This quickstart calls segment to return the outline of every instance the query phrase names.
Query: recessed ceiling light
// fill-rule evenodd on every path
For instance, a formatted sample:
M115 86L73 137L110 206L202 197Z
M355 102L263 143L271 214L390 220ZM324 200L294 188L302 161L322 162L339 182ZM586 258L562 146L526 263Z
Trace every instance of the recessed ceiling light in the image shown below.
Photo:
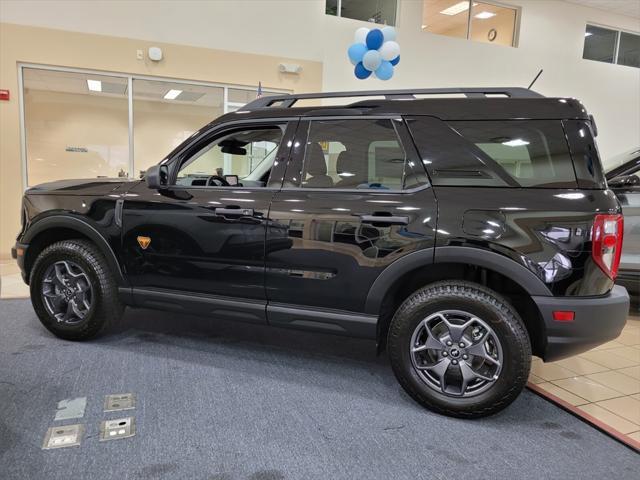
M177 98L182 92L182 90L171 89L164 95L164 99L173 100Z
M482 19L488 19L493 17L497 15L496 14L492 12L484 11L481 12L475 15L475 18Z
M462 1L451 6L444 10L440 11L440 14L448 15L451 16L456 15L465 11L469 10L469 1ZM474 3L473 5L475 6L478 4Z
M89 90L92 91L101 92L102 90L102 82L98 80L95 80L87 79L87 85Z
M517 138L519 139L515 139L508 141L502 142L503 145L513 147L529 145L531 143L530 142Z

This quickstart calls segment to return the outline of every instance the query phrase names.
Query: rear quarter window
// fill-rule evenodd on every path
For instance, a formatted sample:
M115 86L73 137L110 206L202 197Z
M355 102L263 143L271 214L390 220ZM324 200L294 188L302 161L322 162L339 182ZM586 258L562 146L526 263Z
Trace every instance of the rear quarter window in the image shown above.
M434 185L548 188L577 188L577 181L562 123L558 120L457 121L443 122L432 117L416 117L408 120L412 134Z

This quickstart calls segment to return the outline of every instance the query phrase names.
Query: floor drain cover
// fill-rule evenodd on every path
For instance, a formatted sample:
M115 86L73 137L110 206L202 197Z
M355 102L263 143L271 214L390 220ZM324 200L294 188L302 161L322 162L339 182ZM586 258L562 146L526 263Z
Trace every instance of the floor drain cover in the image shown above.
M119 419L103 421L100 425L100 441L105 441L126 438L131 437L135 435L135 420L133 416Z
M105 396L104 412L110 412L126 410L133 409L135 408L135 398L134 394L130 393L124 394L114 394Z
M84 431L84 425L80 424L73 425L67 425L48 428L43 445L42 449L51 449L75 446L79 446L81 442Z

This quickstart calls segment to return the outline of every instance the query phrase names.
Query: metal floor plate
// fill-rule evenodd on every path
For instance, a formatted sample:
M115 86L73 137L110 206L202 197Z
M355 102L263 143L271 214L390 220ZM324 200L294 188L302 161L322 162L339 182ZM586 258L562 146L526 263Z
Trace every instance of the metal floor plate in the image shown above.
M84 415L87 403L87 397L80 397L76 398L62 400L58 402L57 411L54 420L57 421L78 418L82 418Z
M125 393L123 394L113 394L105 396L104 412L112 412L133 409L135 408L135 395L132 393Z
M80 424L73 425L68 425L52 427L48 429L45 438L42 449L52 449L76 446L80 445L84 431L84 425Z
M113 440L131 437L135 435L135 417L128 417L112 420L107 420L100 423L100 441L104 441Z

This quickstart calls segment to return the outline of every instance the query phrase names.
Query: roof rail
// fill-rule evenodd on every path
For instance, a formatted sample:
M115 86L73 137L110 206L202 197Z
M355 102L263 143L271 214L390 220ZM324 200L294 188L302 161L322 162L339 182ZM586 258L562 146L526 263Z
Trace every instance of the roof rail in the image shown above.
M382 96L390 100L402 100L415 99L415 95L462 94L469 98L483 98L489 95L503 95L512 98L540 98L544 96L534 91L520 87L492 87L490 88L439 88L359 91L291 94L261 97L245 105L241 110L246 111L270 107L276 104L281 108L291 108L298 100L309 99L339 98L350 97Z

